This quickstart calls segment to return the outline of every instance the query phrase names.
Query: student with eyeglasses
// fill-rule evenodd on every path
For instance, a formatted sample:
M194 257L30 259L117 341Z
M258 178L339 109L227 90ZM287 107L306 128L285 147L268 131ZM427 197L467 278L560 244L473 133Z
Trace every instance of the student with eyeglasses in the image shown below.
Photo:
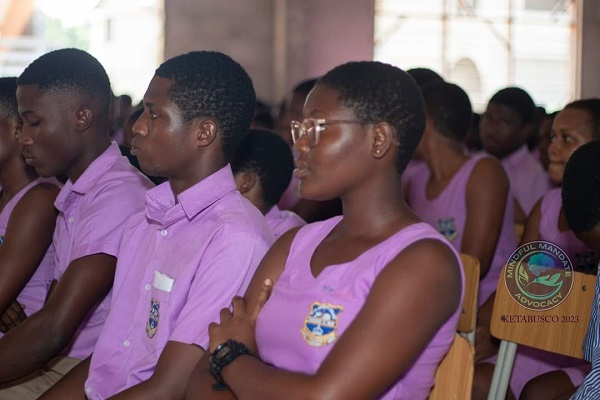
M425 119L421 95L415 82L401 69L378 62L351 62L335 68L321 78L309 96L304 108L304 121L291 124L297 154L295 175L299 180L299 193L304 198L322 200L341 197L344 215L288 231L271 248L261 263L244 297L233 299L232 307L221 311L220 322L210 325L210 351L196 367L187 390L187 399L274 399L341 398L426 399L433 384L435 370L454 338L462 298L463 278L457 253L437 231L417 218L403 200L400 177L422 135Z

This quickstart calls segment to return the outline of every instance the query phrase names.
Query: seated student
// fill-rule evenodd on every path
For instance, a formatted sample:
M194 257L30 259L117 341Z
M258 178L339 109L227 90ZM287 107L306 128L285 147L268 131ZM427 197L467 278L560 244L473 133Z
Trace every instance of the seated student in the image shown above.
M476 257L480 262L481 279L477 303L482 304L494 292L502 267L510 256L517 243L514 230L514 219L508 179L500 163L494 158L484 154L468 155L463 140L470 126L472 110L468 96L459 86L445 82L435 82L421 88L425 104L426 124L424 133L416 153L424 162L413 174L407 185L407 197L409 205L416 215L442 233L456 250Z
M147 192L146 213L138 213L127 222L124 236L135 238L134 243L124 239L120 248L110 313L90 361L82 363L46 394L43 399L82 398L84 391L89 399L149 399L182 398L191 372L208 346L208 324L217 320L221 309L229 304L233 296L245 290L259 262L272 242L272 236L260 212L237 191L229 162L239 144L248 132L255 104L255 94L251 80L242 67L224 53L202 51L189 53L167 60L156 71L144 96L144 112L134 126L133 152L139 159L143 170L152 175L165 176L170 180Z
M233 314L226 308L221 313L221 322L210 327L210 343L212 370L216 377L229 387L230 391L216 392L211 385L217 382L209 375L206 357L196 368L187 391L187 399L224 398L273 399L342 398L426 399L429 395L437 366L453 340L460 308L463 277L457 254L440 234L417 218L402 200L400 176L420 138L424 127L424 113L419 89L409 75L395 67L377 62L351 62L335 68L321 78L307 99L303 122L294 122L292 132L298 154L295 175L300 179L299 190L302 197L321 200L342 197L344 215L290 230L278 240L263 259L244 298L233 299Z
M263 214L270 229L276 239L291 228L306 224L297 214L287 210L280 210L277 205L291 178L294 167L294 162L292 154L286 142L273 132L265 130L250 129L250 132L242 142L238 148L231 163L237 189Z
M25 317L33 314L42 308L52 279L54 264L54 248L51 244L56 220L54 201L60 189L60 183L53 178L40 178L32 167L27 165L22 155L23 146L18 143L18 132L21 123L18 115L16 93L17 85L15 77L0 78L0 185L2 189L0 195L0 313L2 317L0 324L0 336L18 324Z
M548 150L548 175L553 182L559 186L562 182L565 166L574 151L582 145L593 140L600 139L600 99L583 99L567 104L554 120ZM561 205L561 187L548 191L535 205L528 219L521 243L537 240L550 241L560 246L567 254L573 263L574 269L583 272L595 272L599 256L598 252L585 246L568 227Z
M549 151L549 176L557 183L562 183L565 167L571 156L579 147L588 142L600 139L600 99L585 99L569 103L554 120ZM535 207L528 221L523 242L542 239L555 243L565 251L573 263L575 269L584 272L595 272L600 253L582 243L569 228L561 203L561 188L556 188L546 194ZM526 385L523 391L525 399L548 398L551 393L573 392L575 387L580 385L590 368L589 364L580 362L572 362L568 364L556 362L543 366L546 368L537 367L537 374L533 375L529 372L533 369L528 358L523 361L523 367L526 371L522 376L523 385L530 379L537 375L542 375ZM545 372L562 368L552 372ZM520 359L518 354L516 361ZM514 367L520 367L519 363Z
M340 199L333 199L326 201L315 201L298 197L298 179L293 176L287 189L278 205L281 209L290 210L296 213L304 220L308 222L313 222L323 220L342 213ZM300 83L293 89L288 106L283 108L278 118L276 126L278 134L291 145L290 128L290 123L294 120L298 120L302 119L302 111L307 97L318 79L309 79Z
M406 71L415 81L421 90L424 87L431 83L438 82L444 82L444 79L436 72L430 69L421 67L417 68L413 68ZM423 167L424 162L416 152L415 152L402 174L403 191L406 197L407 192L406 187L407 183L411 180L413 173Z
M4 382L32 374L20 382L0 391L0 399L35 399L49 386L72 367L90 355L107 315L116 262L116 257L125 219L143 207L145 190L153 185L122 157L116 144L111 145L108 134L108 110L110 98L110 83L105 71L98 61L86 52L74 49L62 49L45 54L29 65L18 79L17 97L19 113L24 123L19 136L26 162L33 167L40 176L48 177L64 174L69 178L55 201L58 214L53 240L56 253L51 292L43 308L6 334L0 341L0 381Z
M528 218L521 244L539 240L549 241L559 246L569 257L575 269L584 272L594 271L598 260L598 253L583 244L568 227L561 205L561 187L549 191L537 202ZM552 128L551 141L548 151L550 162L548 172L553 182L557 184L562 183L565 166L574 151L583 144L600 138L600 100L594 99L574 101L566 106L555 119ZM511 378L511 392L518 398L527 382L535 377L556 369L570 367L564 371L569 374L565 377L571 387L579 385L589 369L589 365L573 358L558 356L539 350L521 346L517 353ZM481 381L490 379L496 359L495 355L477 366L475 376L476 385L481 387L480 392L484 395L489 384ZM476 342L479 350L487 356L497 352L496 341L490 338L489 325L481 325ZM562 390L562 380L554 379L544 383L540 388L542 392L529 399L547 398L547 394L557 390ZM493 307L493 300L481 308L479 314L479 321L489 321ZM534 393L536 389L530 389L529 393Z
M528 133L533 127L536 109L532 99L523 89L515 87L509 87L499 91L492 96L481 119L480 132L484 150L500 159L508 175L510 186L514 199L515 221L523 224L535 203L552 187L542 168L533 156L529 153L526 143Z
M562 201L564 214L570 229L588 247L600 252L600 185L597 184L600 179L600 141L596 140L582 146L574 152L565 169L562 190ZM598 316L600 309L600 275L596 282L595 292L591 315L583 348L584 358L592 364L592 369L570 399L574 400L600 399L600 328ZM566 390L561 393L555 392L555 400L568 399L575 389L566 384ZM562 379L565 383L566 373L554 372L542 377L546 382L548 378Z

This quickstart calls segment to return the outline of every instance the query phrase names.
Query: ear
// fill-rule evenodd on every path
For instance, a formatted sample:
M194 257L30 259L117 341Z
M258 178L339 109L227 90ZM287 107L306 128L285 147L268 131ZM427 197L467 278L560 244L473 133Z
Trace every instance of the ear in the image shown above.
M253 189L256 184L258 183L258 179L256 173L249 171L241 171L235 174L235 180L237 188L242 194L246 193Z
M371 149L371 153L373 157L379 159L384 157L385 155L396 142L395 131L388 123L383 122L376 124L373 128L373 132Z
M14 138L16 142L19 142L21 133L23 128L23 121L20 117L15 119L10 123L10 127L9 129L14 132Z
M218 130L217 125L215 121L210 119L199 119L193 122L195 126L195 138L197 145L201 147L205 147L209 145L216 139Z
M77 129L81 132L87 130L91 125L93 121L93 114L91 110L85 107L80 107L76 112L76 125Z

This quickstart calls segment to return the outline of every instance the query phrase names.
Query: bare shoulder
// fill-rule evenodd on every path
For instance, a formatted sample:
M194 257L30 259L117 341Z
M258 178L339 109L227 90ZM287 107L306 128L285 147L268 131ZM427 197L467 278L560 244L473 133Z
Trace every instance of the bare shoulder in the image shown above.
M410 245L397 255L390 265L393 269L402 269L404 274L414 276L416 280L426 276L429 282L441 281L460 286L461 280L461 268L460 263L452 249L445 243L440 240L431 238L419 240Z
M57 196L61 189L55 185L48 183L42 183L33 187L26 192L23 196L19 202L19 204L30 205L37 207L42 206L47 203L53 204Z
M491 157L482 157L476 164L471 175L471 179L476 179L483 182L490 179L508 184L508 177L506 172L500 161L495 158Z

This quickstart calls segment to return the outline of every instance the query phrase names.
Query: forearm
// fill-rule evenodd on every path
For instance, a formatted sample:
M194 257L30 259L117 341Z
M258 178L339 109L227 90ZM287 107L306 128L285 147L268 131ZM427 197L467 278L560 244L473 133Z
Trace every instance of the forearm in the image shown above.
M280 370L269 366L253 356L241 356L222 370L222 375L225 382L230 388L236 398L243 400L261 399L266 400L276 400L284 398L291 400L300 399L306 400L315 399L330 399L335 398L332 394L328 394L331 388L327 388L320 384L316 376L312 376ZM211 376L211 382L217 383Z
M135 399L142 400L159 400L178 399L182 396L173 396L173 394L165 393L159 385L155 385L152 380L147 380L129 388L109 398L112 400L131 400Z
M65 399L76 400L78 399L85 400L86 396L85 395L84 385L88 375L90 363L90 357L79 364L41 396L39 400L61 400Z
M39 315L41 312L29 318L20 325L8 332L0 341L0 359L4 360L0 364L0 382L7 382L24 376L42 367L65 348L69 342L70 335L66 334L59 321L51 321Z

